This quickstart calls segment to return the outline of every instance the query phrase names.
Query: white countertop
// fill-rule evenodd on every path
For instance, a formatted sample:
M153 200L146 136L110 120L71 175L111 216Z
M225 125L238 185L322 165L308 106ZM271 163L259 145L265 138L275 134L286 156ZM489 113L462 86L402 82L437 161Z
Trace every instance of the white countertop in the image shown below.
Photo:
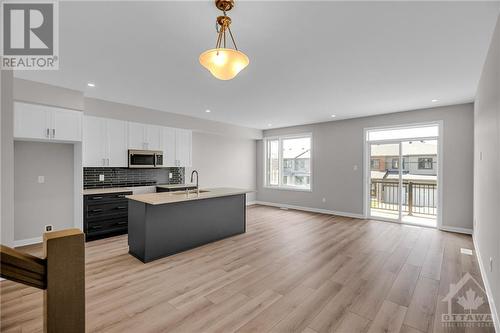
M189 187L195 187L195 184L161 184L157 185L140 186L124 187L114 187L106 188L84 189L82 192L83 195L88 195L105 194L109 193L130 192L139 192L143 191L148 192L155 192L156 187L167 188L171 189Z
M200 189L200 193L198 195L193 189L188 196L185 191L175 192L170 192L152 193L132 195L126 196L128 199L137 201L152 205L158 205L165 204L188 201L206 199L227 196L249 193L253 191L251 190L235 188L208 188L206 189Z
M88 189L84 189L82 192L83 195L88 195L105 194L112 193L127 192L131 192L133 191L129 188L125 187L115 187L111 188L102 188Z

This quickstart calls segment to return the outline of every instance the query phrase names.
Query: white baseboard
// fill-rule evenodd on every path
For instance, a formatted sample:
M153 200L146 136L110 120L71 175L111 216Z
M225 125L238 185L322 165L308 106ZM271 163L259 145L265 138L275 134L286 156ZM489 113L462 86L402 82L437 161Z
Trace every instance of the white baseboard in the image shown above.
M14 240L13 244L15 248L16 247L19 247L34 244L41 243L42 241L42 237L37 237L33 238L20 240Z
M479 246L477 244L475 235L473 233L473 243L478 263L480 269L480 273L484 284L490 308L491 314L492 312L492 317L496 332L500 332L500 321L498 312L495 304L491 287L488 278L487 280L486 269L483 264L482 258L479 250Z
M255 205L256 204L275 207L292 209L311 212L333 215L362 219L365 218L363 214L358 214L354 213L344 212L329 210L319 208L315 208L299 206L286 204L276 203L261 201L255 201Z
M438 229L445 231L453 232L458 233L466 234L471 235L473 234L473 230L468 228L455 227L447 226L442 226Z
M247 201L246 203L246 207L247 206L255 205L256 203L256 201Z

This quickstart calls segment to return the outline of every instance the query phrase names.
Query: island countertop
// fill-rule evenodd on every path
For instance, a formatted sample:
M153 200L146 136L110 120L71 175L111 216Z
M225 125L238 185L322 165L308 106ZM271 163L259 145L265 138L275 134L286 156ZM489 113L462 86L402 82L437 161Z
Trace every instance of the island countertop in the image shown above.
M198 195L195 190L191 190L187 196L185 191L177 192L169 192L151 193L132 195L126 196L126 198L147 204L154 205L158 205L181 202L188 201L205 199L228 196L248 193L252 192L252 190L236 188L209 188L205 189L201 189Z

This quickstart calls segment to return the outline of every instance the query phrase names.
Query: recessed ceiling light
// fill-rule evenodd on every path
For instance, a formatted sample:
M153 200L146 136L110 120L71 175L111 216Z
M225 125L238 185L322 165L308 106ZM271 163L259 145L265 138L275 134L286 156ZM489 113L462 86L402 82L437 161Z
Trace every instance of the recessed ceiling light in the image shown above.
M337 116L335 115L331 115L332 118L335 118Z
M208 109L205 110L206 113L210 113L212 111Z
M436 103L434 102L438 102L438 99L432 99L431 102Z
M87 86L91 87L95 87L95 83L90 82L86 84L88 85Z

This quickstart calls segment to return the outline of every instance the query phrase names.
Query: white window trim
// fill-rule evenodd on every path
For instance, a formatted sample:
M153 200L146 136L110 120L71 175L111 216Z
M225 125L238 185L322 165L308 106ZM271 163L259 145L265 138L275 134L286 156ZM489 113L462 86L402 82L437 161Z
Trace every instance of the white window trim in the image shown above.
M307 192L312 192L313 186L313 158L314 154L313 149L313 136L311 132L302 133L285 135L278 135L266 137L263 138L263 164L264 164L263 168L264 172L263 177L263 187L267 189L290 191ZM282 181L282 174L281 176L283 162L282 157L282 141L285 139L302 138L309 137L311 146L310 147L310 153L311 157L310 164L310 184L309 188L300 188L292 186L281 185ZM267 158L268 140L278 140L279 168L279 185L270 185L267 183L268 171Z

